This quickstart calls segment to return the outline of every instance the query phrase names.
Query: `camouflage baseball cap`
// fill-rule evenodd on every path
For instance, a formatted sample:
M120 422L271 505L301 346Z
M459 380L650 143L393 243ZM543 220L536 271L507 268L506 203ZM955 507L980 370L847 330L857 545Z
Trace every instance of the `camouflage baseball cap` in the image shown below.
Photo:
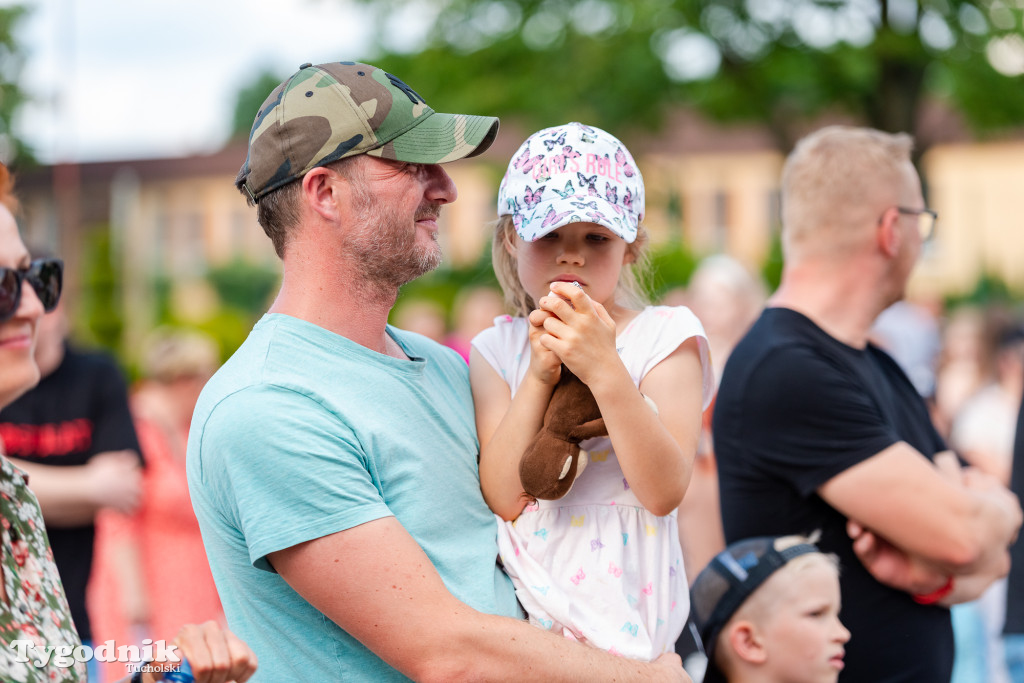
M250 135L247 158L234 183L255 202L267 193L303 176L309 170L347 157L365 153L382 158L415 163L443 163L480 154L490 146L497 134L498 118L492 117L437 113L427 105L421 96L398 78L374 66L352 62L334 62L315 66L307 63L272 91L257 113Z

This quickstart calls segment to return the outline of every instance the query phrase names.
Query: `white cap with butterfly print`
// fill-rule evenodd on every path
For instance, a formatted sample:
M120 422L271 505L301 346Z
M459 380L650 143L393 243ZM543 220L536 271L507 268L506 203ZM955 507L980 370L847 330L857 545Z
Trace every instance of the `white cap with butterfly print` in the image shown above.
M528 138L512 158L500 186L498 196L498 216L511 215L519 237L532 242L569 222L590 222L604 226L628 243L633 242L645 212L645 194L643 180L631 154L619 140L605 131L576 122L540 130Z

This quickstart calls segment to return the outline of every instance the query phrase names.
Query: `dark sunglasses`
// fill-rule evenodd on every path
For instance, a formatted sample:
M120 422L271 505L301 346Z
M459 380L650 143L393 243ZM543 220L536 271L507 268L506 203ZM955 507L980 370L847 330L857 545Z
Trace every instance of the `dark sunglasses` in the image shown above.
M59 301L62 289L63 273L63 261L59 259L37 259L24 269L0 267L0 323L12 317L20 306L23 282L27 280L40 300L46 312L50 312L55 309Z

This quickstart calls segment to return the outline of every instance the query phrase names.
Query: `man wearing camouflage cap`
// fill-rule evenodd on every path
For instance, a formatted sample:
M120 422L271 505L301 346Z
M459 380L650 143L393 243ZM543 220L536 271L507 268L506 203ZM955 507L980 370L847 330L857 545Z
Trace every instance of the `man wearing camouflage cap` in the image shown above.
M456 353L424 338L386 325L399 287L438 265L437 222L441 206L456 199L456 187L439 164L482 153L493 142L499 124L495 118L435 113L411 87L380 69L356 62L304 66L270 94L255 118L246 161L236 180L283 261L283 280L277 299L240 348L207 385L194 413L188 452L189 489L230 627L260 656L259 681L505 680L527 674L547 680L687 680L674 653L651 663L628 661L547 633L522 620L510 582L497 565L496 524L479 491L476 438L467 367Z

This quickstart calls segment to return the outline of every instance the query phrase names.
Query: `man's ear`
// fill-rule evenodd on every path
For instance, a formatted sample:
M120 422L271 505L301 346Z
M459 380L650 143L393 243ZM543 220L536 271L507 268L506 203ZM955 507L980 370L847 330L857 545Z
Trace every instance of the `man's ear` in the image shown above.
M900 214L896 208L892 207L884 212L879 220L876 230L877 242L880 250L887 256L891 258L898 254L904 238L904 233L899 223Z
M728 627L726 635L729 645L740 659L751 664L763 664L767 658L767 649L763 637L759 632L755 624L746 620L739 620Z
M317 167L306 173L302 180L302 194L306 204L316 213L327 220L335 220L339 219L342 200L340 184L344 182L338 175L326 167Z

